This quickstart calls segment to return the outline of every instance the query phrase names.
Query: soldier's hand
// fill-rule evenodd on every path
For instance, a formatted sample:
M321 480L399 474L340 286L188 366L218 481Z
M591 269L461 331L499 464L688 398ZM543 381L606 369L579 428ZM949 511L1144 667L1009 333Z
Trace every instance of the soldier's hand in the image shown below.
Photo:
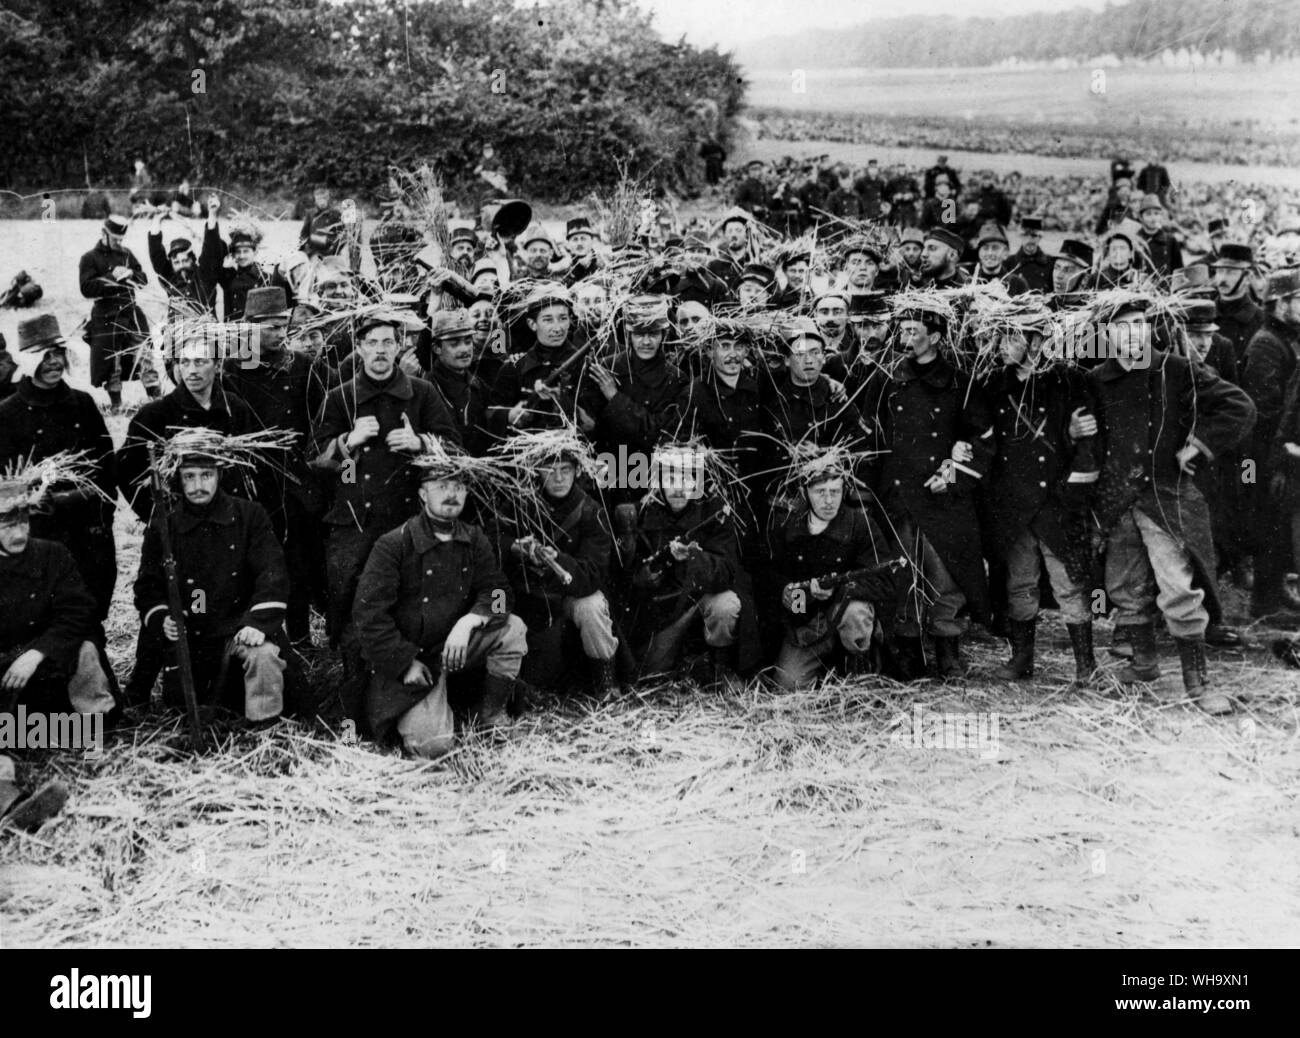
M671 555L675 561L682 562L690 558L694 551L698 549L698 545L694 541L687 545L678 539L674 538L669 545L669 550Z
M123 265L116 265L111 272L111 276L116 280L120 281L125 280L131 277L133 272L129 266Z
M406 685L428 687L436 683L432 673L425 663L417 659L412 663L403 676L402 682Z
M353 429L348 435L346 443L349 450L361 445L378 435L380 428L378 418L374 416L362 416L357 419Z
M1098 431L1097 421L1094 416L1087 412L1086 408L1078 408L1072 413L1068 430L1069 435L1073 440L1096 435Z
M848 397L846 389L843 383L827 376L827 381L829 385L830 395L831 402L838 405L845 405L848 401Z
M618 384L613 374L602 365L593 362L589 367L589 373L597 388L606 400L612 400L618 392Z
M415 452L421 450L423 445L419 436L408 425L391 431L386 436L385 441L390 450Z
M539 379L534 381L533 391L539 399L553 401L557 401L560 395L560 391L558 387L547 385L544 381Z
M833 594L832 590L823 588L815 578L810 581L809 592L814 599L818 601L827 601Z
M595 426L595 421L586 410L579 406L576 411L577 415L577 423L581 431L588 434L594 430Z
M524 401L521 401L509 409L507 418L509 426L520 427L524 426L529 419L528 410Z
M0 687L7 689L21 689L25 687L37 669L45 659L45 654L39 650L29 649L16 658L0 680Z
M261 630L249 625L245 625L235 635L233 640L236 644L249 647L255 647L264 643L266 639L265 633Z
M1176 456L1180 469L1186 474L1190 476L1195 475L1195 467L1193 463L1200 454L1199 448L1189 444L1178 451Z
M167 639L174 642L179 640L179 629L174 619L170 615L163 618L163 633Z
M421 367L419 359L414 350L412 349L403 354L399 360L399 368L411 377L419 377L421 373Z
M799 587L794 583L789 583L783 587L781 598L781 603L784 609L788 611L794 611L795 597Z
M949 455L953 461L965 464L971 462L974 456L972 445L968 442L964 441L956 441Z
M450 673L463 669L467 659L470 636L483 620L474 614L467 614L459 619L453 627L444 644L442 659L444 669Z
M1282 446L1288 457L1300 459L1300 444L1293 442L1287 442Z

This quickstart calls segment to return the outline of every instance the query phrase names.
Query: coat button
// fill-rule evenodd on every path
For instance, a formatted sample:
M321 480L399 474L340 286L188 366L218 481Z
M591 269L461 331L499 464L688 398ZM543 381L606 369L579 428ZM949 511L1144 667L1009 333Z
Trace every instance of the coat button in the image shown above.
M1038 458L1038 462L1040 463L1044 463L1046 459L1045 460L1045 456L1039 456Z
M1047 485L1046 482L1040 481L1039 485L1041 489L1042 488L1046 488Z

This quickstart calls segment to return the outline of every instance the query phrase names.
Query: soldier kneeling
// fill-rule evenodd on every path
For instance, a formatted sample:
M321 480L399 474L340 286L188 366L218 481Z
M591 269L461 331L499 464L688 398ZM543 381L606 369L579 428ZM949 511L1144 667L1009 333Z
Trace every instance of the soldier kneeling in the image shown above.
M844 507L846 476L844 470L833 467L809 472L802 485L803 504L778 529L773 552L773 569L783 584L781 603L787 627L776 664L775 679L785 691L805 687L842 652L849 673L868 672L876 625L875 602L889 602L895 598L893 570L900 565L888 557L885 540L862 507Z
M448 676L485 666L486 672L478 714L482 728L495 729L508 725L507 709L527 647L527 627L511 610L511 589L489 540L480 528L461 521L469 489L455 464L422 456L412 463L421 469L420 514L379 538L361 574L352 615L371 674L366 693L366 717L375 738L387 741L398 735L405 750L414 756L433 759L450 751L454 743L454 720L448 697Z
M544 461L539 473L541 507L553 525L549 545L534 535L512 540L506 560L507 569L518 598L518 610L528 626L529 649L524 671L525 679L538 686L553 686L565 670L565 634L575 628L584 654L591 666L593 691L603 700L619 693L614 660L618 649L607 591L613 540L600 505L578 485L577 479L585 446L574 442L572 449L559 451ZM522 433L513 439L512 446L547 434Z
M702 626L715 684L733 685L738 664L743 668L747 660L736 658L736 647L746 601L752 599L739 557L739 538L732 518L733 510L719 498L701 495L697 489L704 481L695 479L680 465L657 464L651 467L658 474L659 490L646 501L639 518L635 549L631 562L631 604L634 621L626 630L653 632L641 654L640 673L647 676L673 671L691 634Z
M230 495L221 488L221 470L231 464L223 436L201 429L176 434L164 454L158 469L181 495L175 509L156 503L153 517L145 532L134 594L142 624L176 644L180 632L169 611L163 523L175 561L196 693L200 703L241 707L248 721L270 721L283 713L286 663L281 651L289 585L285 556L266 512L260 504ZM164 671L164 702L183 707L179 671L173 666ZM242 698L226 687L231 659L242 668Z
M82 714L109 714L115 705L92 638L97 626L95 601L85 586L71 554L61 543L29 537L29 510L32 496L28 481L21 475L0 481L0 713L16 713L20 701L30 709L54 713L72 710Z

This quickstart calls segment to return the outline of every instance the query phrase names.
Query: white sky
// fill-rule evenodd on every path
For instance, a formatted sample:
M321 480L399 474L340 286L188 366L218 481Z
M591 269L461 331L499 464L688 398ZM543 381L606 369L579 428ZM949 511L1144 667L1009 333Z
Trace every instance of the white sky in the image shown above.
M990 17L1078 8L1101 9L1106 0L910 0L905 4L880 0L637 0L642 7L655 13L655 23L664 37L673 40L684 34L689 42L703 47L718 43L724 50L767 36L792 35L807 28L846 28L874 19L915 15L945 15Z

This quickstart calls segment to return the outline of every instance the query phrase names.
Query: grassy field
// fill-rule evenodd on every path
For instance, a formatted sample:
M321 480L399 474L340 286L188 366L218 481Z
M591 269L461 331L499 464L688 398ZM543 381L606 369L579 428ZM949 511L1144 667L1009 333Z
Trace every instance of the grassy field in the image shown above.
M770 107L892 116L946 116L1027 124L1056 122L1130 130L1134 125L1163 127L1236 128L1240 132L1299 132L1300 75L1295 62L1270 65L1175 69L1130 66L1104 69L1104 80L1096 80L1093 68L1003 70L999 69L804 69L801 84L788 68L748 69L748 104L755 108Z
M778 696L757 684L725 698L688 685L654 687L599 711L578 698L542 704L503 747L472 740L437 765L405 761L320 726L286 721L257 732L236 723L214 728L220 750L197 759L185 752L178 719L154 711L113 736L99 761L71 752L29 752L20 763L25 778L63 777L73 790L68 810L37 834L0 833L0 941L5 947L158 946L556 946L883 945L896 946L1295 946L1300 928L1297 729L1300 682L1261 649L1214 653L1210 670L1242 704L1237 715L1220 719L1109 686L1083 695L1067 690L1072 665L1064 630L1053 616L1043 627L1038 678L1014 688L988 679L1006 648L981 635L968 644L973 674L963 685L835 681L808 693ZM46 284L46 303L70 330L87 309L75 293L76 256L94 240L94 225L0 223L0 253L24 263ZM110 630L110 655L123 679L131 666L136 625L129 603L141 532L122 507L117 523L121 570ZM933 744L935 717L970 714L985 738L977 745ZM290 241L292 226L270 228L270 252ZM85 347L76 346L72 380L85 381ZM1164 643L1165 670L1176 683L1177 661ZM143 256L143 230L133 229L129 244ZM1240 618L1241 596L1228 593L1230 614ZM0 327L12 340L13 314Z

